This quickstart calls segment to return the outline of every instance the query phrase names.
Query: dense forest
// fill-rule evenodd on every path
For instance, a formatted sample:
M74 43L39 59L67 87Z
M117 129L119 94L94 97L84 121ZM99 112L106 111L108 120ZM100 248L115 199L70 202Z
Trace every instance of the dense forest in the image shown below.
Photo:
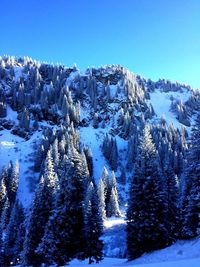
M30 184L29 190L33 194L31 205L26 207L20 198L18 192L21 165L20 160L12 160L5 166L1 163L0 182L0 266L10 266L19 264L26 266L56 265L61 266L76 258L81 260L88 259L90 263L102 261L104 255L104 243L101 237L104 232L104 222L110 217L125 217L126 224L127 246L125 256L130 261L145 253L171 245L179 239L189 239L199 236L200 229L200 93L185 85L164 80L154 82L133 74L120 65L104 66L98 69L89 68L82 74L75 65L70 68L64 66L37 62L28 57L18 58L5 56L0 59L0 139L8 132L28 142L36 132L41 132L41 137L34 148L32 170L36 175ZM164 116L158 117L151 102L151 94L158 90L163 93L174 92L180 94L185 91L188 95L187 101L171 97L170 111L175 117L179 127L168 122ZM107 164L100 170L101 176L96 179L97 165L93 157L93 150L82 141L80 132L87 127L89 136L91 131L104 132L99 151ZM9 110L17 113L17 119L9 119ZM120 143L127 144L126 150L120 149Z

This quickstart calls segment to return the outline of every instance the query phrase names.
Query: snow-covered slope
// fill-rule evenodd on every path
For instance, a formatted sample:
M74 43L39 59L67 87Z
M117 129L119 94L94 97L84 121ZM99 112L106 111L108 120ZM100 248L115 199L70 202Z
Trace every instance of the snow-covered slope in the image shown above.
M200 267L200 239L195 239L190 241L179 241L175 244L167 248L150 253L148 253L137 259L133 261L127 262L128 261L123 259L109 258L105 258L102 262L97 265L101 267L107 266L111 267L118 266L128 267L132 266L139 267L187 267L191 265L194 267ZM88 266L87 261L83 262L75 260L69 265L75 267Z
M149 103L151 103L153 107L156 114L155 119L158 118L164 117L168 124L169 124L173 123L176 128L180 128L184 126L177 120L176 115L173 111L172 113L171 107L172 101L176 101L177 100L185 102L189 99L190 95L191 95L189 91L185 90L181 90L177 92L172 91L166 92L161 89L156 89L155 91L150 93L150 98Z
M162 85L150 91L145 81L144 86L144 91L140 89L135 77L127 71L131 90L136 90L135 95L141 94L141 97L132 102L128 96L126 85L123 85L124 81L124 77L120 77L116 83L115 71L113 74L112 68L108 67L103 75L96 74L97 88L99 95L106 90L107 84L110 84L107 94L110 100L107 101L105 111L103 105L98 106L97 110L98 116L106 121L103 128L101 119L98 127L93 127L93 121L96 110L91 104L88 91L86 97L80 100L80 121L87 120L87 125L77 125L77 129L80 134L80 141L81 147L87 145L91 150L93 155L94 177L97 185L105 165L111 175L111 168L102 151L102 144L106 134L116 139L119 154L118 167L116 171L117 180L121 173L121 168L126 167L127 161L128 143L129 139L120 135L117 123L122 108L130 110L129 119L132 120L135 115L136 120L141 118L146 107L152 106L155 113L152 117L147 118L147 122L154 125L161 121L161 119L164 115L167 124L173 124L175 128L181 129L184 126L189 132L191 127L185 126L177 118L177 114L171 107L173 102L179 101L185 103L191 97L192 91L186 88L163 90ZM42 127L52 127L50 122L44 120L39 122L39 129L33 131L28 140L13 134L7 129L0 130L0 170L3 165L6 166L11 159L14 163L18 159L20 166L18 197L26 208L30 206L33 194L30 184L37 182L39 174L34 172L33 167L36 148L42 136ZM132 262L127 262L123 259L107 258L97 266L147 266L164 267L173 266L187 266L192 263L195 267L200 265L200 240L196 239L191 241L180 241L168 248L148 254L144 255L140 258ZM111 218L105 221L105 230L102 238L104 242L104 252L106 257L125 257L126 245L125 218ZM72 93L76 94L77 84L76 80L83 76L83 80L93 75L92 70L88 70L89 73L81 73L77 70L71 71L64 84L69 87ZM132 173L126 169L127 183L124 185L119 184L117 186L121 203L120 207L123 215L125 214L127 195L128 183ZM5 119L13 121L17 126L19 123L17 112L12 110L9 103L7 106L7 116ZM20 65L14 67L14 81L20 81L20 78L26 79L26 75L23 71L23 67ZM87 265L87 263L83 262L74 261L69 265L76 267ZM4 90L9 91L11 81L7 84L3 81ZM44 81L46 88L50 88L48 79ZM111 84L108 78L110 75L113 80ZM190 122L193 122L192 113L190 117ZM149 97L144 96L146 92ZM138 111L137 106L141 106ZM131 85L134 81L134 86Z

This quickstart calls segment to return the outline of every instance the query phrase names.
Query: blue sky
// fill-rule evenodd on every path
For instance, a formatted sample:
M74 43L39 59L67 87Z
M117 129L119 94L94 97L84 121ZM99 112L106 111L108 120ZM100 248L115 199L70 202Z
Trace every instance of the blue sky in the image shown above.
M128 68L135 73L154 80L164 78L189 84L194 87L200 87L200 0L194 0L8 0L1 0L0 7L1 12L0 23L0 54L21 56L26 55L38 60L57 63L58 62L70 66L74 63L81 69L91 66L98 66L108 64L121 64Z

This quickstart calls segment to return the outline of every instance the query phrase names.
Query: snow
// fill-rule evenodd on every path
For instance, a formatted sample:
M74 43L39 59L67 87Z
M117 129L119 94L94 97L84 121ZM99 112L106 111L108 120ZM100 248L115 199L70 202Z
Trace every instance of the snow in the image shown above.
M112 218L108 218L104 223L104 227L108 228L106 229L113 227L117 225L124 224L125 224L125 221L123 217L115 218L117 217L110 217Z
M110 89L111 97L113 97L113 99L116 95L117 90L117 86L115 85L109 85Z
M198 238L190 241L179 241L173 245L167 248L160 250L155 251L151 253L147 253L135 260L129 262L125 259L114 258L110 257L105 257L98 265L94 264L91 266L106 267L163 267L187 267L191 265L194 267L200 267L200 239ZM88 262L87 260L83 261L74 260L68 265L74 267L89 266Z
M73 83L76 78L76 77L80 75L80 72L78 71L72 71L69 76L66 80L66 86L70 87L72 83Z
M105 220L104 224L105 230L104 228L104 233L102 237L102 239L104 243L104 249L103 251L105 256L108 257L124 258L126 254L126 230L126 225L125 218L123 217L118 218L112 217Z
M17 66L18 67L14 67L15 77L14 79L16 82L20 80L20 77L23 77L23 67Z
M13 135L10 130L5 130L0 131L0 171L3 166L7 167L10 160L14 163L19 160L19 183L17 195L20 200L23 204L26 209L31 203L32 198L32 194L30 191L31 184L33 186L34 181L37 181L39 175L33 172L33 160L34 146L37 141L41 138L41 132L35 132L28 141L16 135ZM17 112L12 110L8 104L7 109L7 115L6 119L14 121L16 125L18 125Z
M13 111L9 105L7 105L7 114L6 118L7 120L11 120L16 122L17 121L17 117L18 115L16 111Z
M89 146L92 152L93 158L93 163L95 172L94 175L95 180L98 181L102 174L103 169L104 165L108 170L110 169L108 164L102 153L100 146L101 146L105 135L106 131L105 129L94 129L91 125L87 127L83 127L80 129L81 143Z
M168 124L174 123L173 124L176 128L180 128L183 127L183 124L179 123L177 119L176 120L176 115L172 112L170 110L171 105L172 101L171 98L173 98L175 100L182 100L183 102L187 101L190 95L190 93L186 90L184 90L176 92L172 91L168 92L161 91L160 89L156 89L154 92L150 93L150 100L148 100L148 103L151 103L157 116L157 118L161 118L164 114L164 116Z
M32 171L33 163L33 146L36 140L40 138L41 134L40 132L36 132L31 136L30 140L27 141L20 137L12 134L8 130L4 130L0 132L0 170L4 164L5 167L7 167L10 160L12 160L14 164L18 159L20 169L19 174L19 178L18 197L21 201L23 203L24 207L28 207L30 204L32 199L32 195L29 189L31 182L37 179L37 175Z
M150 264L136 264L133 262L127 262L127 261L123 259L109 258L105 258L103 261L97 264L88 265L88 261L82 261L74 260L68 265L62 266L65 267L69 267L67 266L76 267L86 266L105 267L150 267L186 267L190 266L195 267L199 267L200 265L200 258L196 258L188 260L173 261L156 263ZM20 267L19 264L18 266L14 266L16 267Z

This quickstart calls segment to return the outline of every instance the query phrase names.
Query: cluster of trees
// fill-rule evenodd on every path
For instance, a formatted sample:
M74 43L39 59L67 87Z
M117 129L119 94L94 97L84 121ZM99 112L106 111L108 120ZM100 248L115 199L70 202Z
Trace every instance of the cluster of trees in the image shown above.
M191 144L187 152L186 158L181 179L176 175L174 167L168 154L162 167L160 157L152 136L150 127L146 124L139 140L139 144L137 152L137 157L134 166L134 174L130 186L127 214L127 256L129 261L142 255L143 253L162 248L171 244L179 238L192 238L198 236L200 229L200 199L199 194L200 190L199 177L199 147L200 137L199 133L200 127L200 117L198 116L196 123L193 129Z
M26 266L32 265L39 266L43 263L50 264L56 263L61 266L74 258L84 259L88 258L90 264L94 261L99 262L103 257L103 243L100 238L103 230L103 222L107 216L120 216L119 202L118 198L116 177L113 171L110 179L105 167L98 186L96 184L93 178L93 161L91 152L88 147L83 147L82 151L80 150L79 135L75 129L72 122L69 126L64 125L56 130L49 128L44 129L43 137L36 153L35 170L40 172L40 180L35 192L33 203L25 225L26 229L22 249L17 257L20 262ZM8 260L14 261L13 257Z
M7 106L6 97L4 92L0 86L0 118L2 118L6 116L7 114Z
M20 253L22 252L25 233L25 227L24 223L25 217L24 210L22 205L17 198L17 194L19 173L19 165L17 161L14 165L11 160L7 168L3 167L0 177L0 266L10 266L11 263L15 263L17 264L20 258ZM4 232L4 239L3 237Z
M18 177L17 164L13 168L10 163L8 169L2 171L0 192L1 200L2 214L5 214L7 207L6 197L8 196L11 204L10 215L6 221L1 220L1 234L4 230L5 237L1 243L1 266L8 266L19 263L25 266L41 266L42 263L63 265L75 258L83 259L88 258L90 264L94 261L99 262L103 257L103 243L100 238L103 230L103 221L102 212L100 208L99 190L90 174L88 167L91 162L91 156L87 147L85 147L82 153L77 150L77 138L72 125L66 129L65 126L57 132L47 129L45 135L49 137L43 140L43 144L45 148L42 160L40 166L40 180L35 193L31 209L24 224L24 213L23 208L17 199L15 202ZM116 184L113 184L112 191L116 190ZM113 177L113 183L117 182Z
M108 161L110 165L112 170L116 171L116 170L118 166L118 151L116 139L115 140L112 136L111 139L107 133L106 135L103 142L102 146L102 150L103 154Z
M188 136L185 128L179 129L167 124L163 117L154 125L147 125L155 114L153 107L148 102L150 95L156 88L162 88L163 92L183 90L190 90L191 96L186 103L172 101L172 108L180 122L186 126L190 125L189 116L198 113L200 105L200 94L183 85L163 80L157 82L147 81L118 65L87 69L85 75L80 75L75 66L71 68L40 63L27 58L0 57L0 117L5 118L7 103L18 113L19 128L27 132L38 129L40 120L49 120L60 127L46 127L35 155L34 170L39 173L39 182L34 195L32 206L26 217L22 206L16 197L18 182L19 166L10 162L7 168L3 168L0 177L0 265L7 266L20 263L26 266L39 266L43 263L47 265L53 264L64 265L74 258L83 259L89 258L89 263L98 262L103 258L103 244L101 238L104 219L113 216L121 216L115 172L121 168L120 184L125 185L127 171L134 173L130 185L127 215L127 258L133 259L149 251L167 246L179 238L192 238L200 233L200 201L199 166L200 120L198 116L189 146L187 140ZM110 178L105 167L97 186L94 180L93 159L89 147L81 147L78 127L83 125L80 118L80 107L83 102L91 107L87 120L95 128L105 128L108 123L112 128L111 135L106 134L102 146L102 151L110 166L112 173ZM123 166L119 164L119 154L115 134L128 141L127 164ZM115 96L111 91L113 84L116 88ZM111 120L114 116L118 120Z
M120 217L121 215L119 207L119 201L117 188L117 184L115 174L113 170L112 172L111 179L109 176L107 169L104 167L102 175L100 179L99 184L98 190L100 210L103 218L104 219L107 217L105 216L109 217L113 216Z

